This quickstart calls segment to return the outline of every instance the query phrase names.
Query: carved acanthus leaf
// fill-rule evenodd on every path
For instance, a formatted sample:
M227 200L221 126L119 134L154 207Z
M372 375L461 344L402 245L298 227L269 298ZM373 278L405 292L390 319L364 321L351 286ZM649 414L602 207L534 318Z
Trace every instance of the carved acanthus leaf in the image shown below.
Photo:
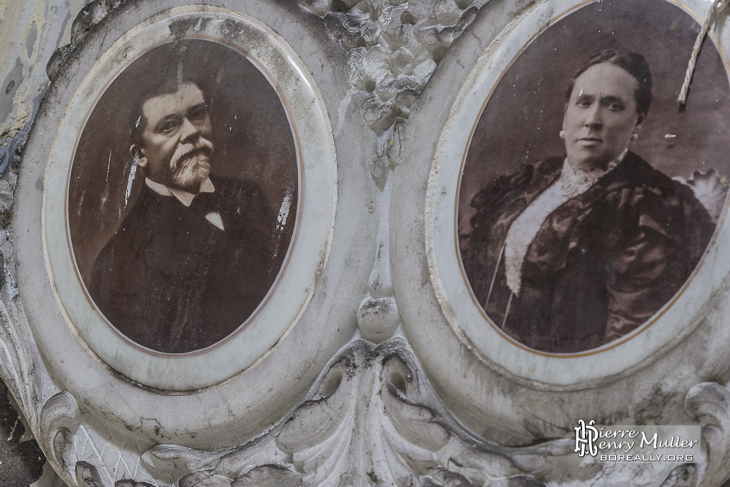
M576 463L572 442L564 440L522 449L510 449L488 443L474 436L451 417L430 386L404 339L396 337L378 346L363 340L352 342L333 359L302 404L280 424L263 436L231 451L203 452L175 446L158 446L145 453L144 458L149 470L168 477L178 475L180 487L191 485L242 486L303 485L307 486L374 485L434 486L449 485L509 485L543 485L525 473L545 467L550 456L563 456Z
M378 345L362 340L353 341L334 357L303 402L279 424L260 437L234 449L210 452L168 445L156 446L143 455L149 472L181 487L202 486L228 487L321 486L359 485L424 487L451 486L531 487L591 485L595 487L630 485L649 487L686 487L699 485L701 467L691 464L602 463L592 457L580 458L574 451L575 439L555 440L528 447L504 447L484 440L472 434L453 417L432 388L405 339L396 337Z
M34 399L39 392L37 377L34 373L34 359L37 355L32 336L22 308L18 303L18 297L0 299L0 375L16 399L21 410L31 428L35 428L38 420L36 405ZM4 291L8 291L7 287Z

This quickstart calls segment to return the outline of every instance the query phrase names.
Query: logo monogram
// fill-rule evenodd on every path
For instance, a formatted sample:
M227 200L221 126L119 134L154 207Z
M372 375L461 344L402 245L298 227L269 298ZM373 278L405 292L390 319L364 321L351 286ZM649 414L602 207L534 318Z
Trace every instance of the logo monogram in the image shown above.
M574 428L576 432L576 446L574 451L581 457L585 456L587 452L591 456L596 456L598 452L595 442L598 438L599 434L597 428L594 427L595 421L591 420L587 425L583 420L579 420L579 425Z

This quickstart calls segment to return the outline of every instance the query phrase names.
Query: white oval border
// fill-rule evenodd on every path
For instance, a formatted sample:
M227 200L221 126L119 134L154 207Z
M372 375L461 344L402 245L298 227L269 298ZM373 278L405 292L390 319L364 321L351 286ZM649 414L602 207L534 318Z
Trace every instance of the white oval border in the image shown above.
M316 271L325 265L331 239L335 213L337 172L334 145L324 104L305 66L287 43L265 26L250 17L213 7L190 6L176 8L147 20L128 32L103 54L81 83L64 115L51 150L45 177L46 192L43 204L43 242L49 277L54 284L54 294L70 327L77 328L82 338L101 359L128 378L148 386L165 390L192 390L216 384L241 372L261 359L298 320L312 296ZM168 25L187 18L210 20L200 25L199 35L223 40L223 21L234 20L250 30L254 38L267 40L262 43L249 42L240 36L226 38L226 44L232 44L262 64L268 73L262 70L282 99L298 142L299 204L294 236L280 274L261 305L243 328L227 339L207 349L184 354L161 354L138 346L114 330L94 308L77 276L66 234L65 214L68 176L75 152L76 142L95 103L119 71L120 55L130 62L153 46L171 40Z
M501 333L489 323L482 309L477 306L463 272L457 245L455 215L463 161L473 130L494 87L511 63L546 27L590 2L570 0L557 0L538 4L508 26L479 59L462 87L440 138L429 177L425 216L425 241L431 281L444 316L456 333L467 345L475 347L485 358L521 378L558 386L572 385L613 375L631 368L692 331L712 297L730 272L730 259L719 250L730 246L730 227L725 221L728 212L727 201L713 239L700 264L681 291L648 322L631 334L597 349L575 354L548 354L532 350ZM691 0L683 3L670 1L698 21L696 13L705 11L710 2ZM728 71L727 58L721 46L729 43L708 41L719 49Z

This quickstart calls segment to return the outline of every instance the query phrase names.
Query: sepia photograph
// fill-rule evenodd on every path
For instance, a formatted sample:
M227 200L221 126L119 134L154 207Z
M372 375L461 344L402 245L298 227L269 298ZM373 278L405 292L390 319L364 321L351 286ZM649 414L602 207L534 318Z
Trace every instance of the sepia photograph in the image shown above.
M494 328L531 350L566 355L603 347L640 329L673 301L696 271L725 211L730 147L730 102L727 63L709 36L699 57L686 107L676 103L699 24L686 10L663 0L640 1L606 1L579 6L541 31L509 64L483 107L466 152L458 198L458 251L473 298Z
M296 135L289 122L287 108L274 81L243 51L209 39L179 39L153 47L127 65L108 86L90 112L76 149L70 174L67 206L68 229L78 274L96 308L117 331L142 347L162 353L186 353L211 347L240 329L264 301L282 269L293 237L299 191Z

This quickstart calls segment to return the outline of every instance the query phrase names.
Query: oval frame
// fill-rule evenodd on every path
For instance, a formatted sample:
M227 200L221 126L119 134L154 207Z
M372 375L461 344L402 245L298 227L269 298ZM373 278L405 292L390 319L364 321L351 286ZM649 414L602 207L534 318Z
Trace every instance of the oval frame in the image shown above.
M465 160L475 128L496 86L504 74L537 36L547 28L544 24L547 6L528 13L517 27L502 38L499 50L489 52L478 61L471 74L471 82L466 83L452 112L447 130L443 133L430 178L426 217L426 243L432 282L445 315L451 326L490 361L518 377L543 383L564 386L611 376L638 364L692 330L688 323L696 323L713 292L721 286L725 276L730 272L730 262L715 250L730 245L730 227L724 223L728 210L727 197L714 235L700 262L677 294L650 319L633 332L595 349L572 353L551 353L530 349L500 330L477 303L465 274L454 233L458 234L458 200ZM550 26L582 7L588 8L587 3L557 2L550 13L560 12L549 19ZM709 41L704 49L716 46L724 62L726 75L730 75L727 57L716 41ZM590 357L590 367L585 366L584 357Z
M144 385L165 390L192 390L216 384L244 370L263 356L296 321L312 292L301 280L311 280L325 255L333 218L320 218L320 208L331 208L336 193L333 175L336 160L324 110L310 111L306 108L317 101L312 82L305 77L301 62L280 39L258 22L213 10L190 12L189 7L171 11L167 17L129 31L103 55L81 83L61 124L53 146L44 185L46 189L43 219L45 248L56 295L70 325L77 328L82 338L102 360L127 377ZM80 282L73 282L75 267L68 245L66 219L60 212L66 206L68 183L71 166L80 134L77 127L83 127L99 97L117 76L120 56L127 60L122 69L147 52L147 47L170 41L171 26L177 22L200 23L198 36L224 42L246 53L246 57L257 65L277 90L285 107L296 142L299 174L299 200L297 222L285 265L266 297L242 329L208 349L178 354L165 354L140 347L110 326L104 326L107 322L93 307ZM226 39L221 32L232 19L241 27L241 35ZM296 236L302 225L307 227L306 237L298 241ZM306 179L307 191L302 184Z
M568 0L516 6L508 0L494 0L483 7L472 24L444 56L424 91L418 113L412 114L405 136L407 157L395 170L391 211L392 276L404 332L437 391L455 415L472 430L501 444L525 444L541 439L571 435L577 419L595 419L598 424L647 424L676 421L676 408L691 387L710 378L721 383L730 379L727 370L728 359L723 345L730 337L725 318L730 309L729 276L714 268L711 282L717 285L710 296L706 296L699 311L670 342L652 354L642 351L640 358L619 354L634 364L623 363L610 374L605 371L572 371L567 359L534 355L533 361L553 359L563 377L550 377L525 367L525 376L518 375L487 356L454 324L455 307L462 303L473 306L470 289L464 283L456 257L456 286L448 289L438 285L443 264L434 246L434 230L439 224L448 234L448 251L456 253L455 197L442 199L449 209L435 207L444 192L454 196L461 174L450 174L440 163L445 156L445 140L457 129L453 116L465 103L466 92L483 81L483 72L490 69L490 58L523 48L511 46L504 40L531 19L528 38L542 30L557 14L590 2ZM720 25L715 35L725 50L730 46L730 30ZM708 6L697 0L683 1L686 9L702 14ZM572 366L593 368L593 357L572 358ZM724 254L719 245L714 244L707 255ZM501 346L518 349L501 337L497 337ZM465 145L458 149L457 173ZM470 130L477 117L476 112L466 128ZM479 322L488 326L476 309Z
M359 105L352 103L347 71L342 69L346 55L321 26L321 18L295 4L270 0L209 0L204 5L186 0L160 0L153 2L132 2L105 12L107 16L66 49L58 74L46 93L25 147L13 205L13 247L18 295L13 297L21 324L28 327L28 361L42 361L42 381L53 381L54 389L79 403L82 422L103 426L104 431L129 431L135 440L125 445L140 452L161 443L213 450L239 445L274 425L303 398L328 361L358 332L355 312L361 302L373 265L379 213L363 202L376 201L379 190L361 161L377 158L376 134L363 130ZM302 154L306 191L319 185L328 191L312 195L318 203L309 207L322 232L305 247L292 251L290 267L299 251L311 258L311 274L299 276L296 292L307 297L291 323L279 324L286 329L274 344L243 371L209 386L192 389L186 383L177 390L154 388L129 379L105 363L84 341L56 299L56 285L49 273L41 220L45 205L45 182L54 158L55 139L61 123L81 95L77 92L88 72L121 39L162 21L174 28L169 35L198 35L195 22L169 24L171 15L210 16L230 21L221 23L218 37L242 43L239 26L244 22L259 32L262 42L273 42L299 72L290 89L314 93L314 98L288 97L287 102L319 117L325 126L298 127L301 138L307 130L324 132L319 149L325 156L317 161ZM287 65L270 66L275 79L281 81L277 73ZM120 356L132 348L120 340ZM124 52L118 52L118 66L126 62ZM39 407L51 398L47 395L37 398ZM302 233L310 230L301 219ZM316 166L312 172L306 166L310 163Z
M223 183L235 183L232 188L261 191L264 205L237 208L247 214L246 223L263 229L275 227L281 242L272 241L268 251L255 254L268 259L277 267L264 283L244 271L239 276L267 294L255 306L261 310L278 285L278 277L285 273L296 236L301 198L301 146L286 98L270 72L259 60L233 43L201 34L177 36L136 55L128 48L126 61L102 90L89 112L77 139L67 178L65 215L53 215L46 221L55 222L66 218L66 240L70 242L72 265L87 300L99 307L92 297L92 267L101 252L118 234L145 188L144 175L130 153L130 110L137 91L143 86L160 81L160 59L173 52L179 53L178 64L170 62L166 76L175 76L173 69L182 67L206 94L215 150L211 172ZM168 354L206 353L228 341L246 327L257 313L255 309L236 324L228 323L224 334L189 352L172 351ZM103 321L126 342L148 354L161 356L166 353L132 341L99 311ZM99 324L75 320L80 326L82 335L101 339L89 330ZM66 302L82 301L73 291L56 283ZM68 261L51 252L57 259L58 275L69 274ZM113 337L99 346L88 342L100 356L108 353ZM54 197L59 190L56 175L50 175L46 186ZM47 225L46 242L61 241L62 235L47 236L61 227ZM267 221L256 217L261 210L269 210ZM112 72L104 66L97 66L91 71ZM196 328L203 331L216 323L209 322ZM206 24L211 19L204 17L200 21ZM148 293L150 286L142 286Z

